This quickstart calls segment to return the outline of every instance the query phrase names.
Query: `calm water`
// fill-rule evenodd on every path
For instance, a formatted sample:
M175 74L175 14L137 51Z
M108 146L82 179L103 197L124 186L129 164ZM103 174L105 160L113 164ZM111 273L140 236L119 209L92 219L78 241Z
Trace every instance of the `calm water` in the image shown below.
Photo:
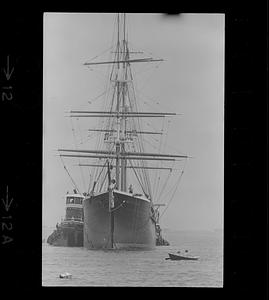
M168 231L164 233L164 237L170 242L170 246L156 247L156 250L149 251L97 250L88 250L81 248L54 247L47 244L43 244L42 251L42 285L45 286L152 286L177 286L184 287L188 286L197 287L222 287L223 283L223 247L222 236L215 233L210 233L192 232L194 233ZM164 260L169 255L166 253L188 249L191 254L201 258L197 261L178 261ZM72 274L72 279L60 279L58 274L67 272Z

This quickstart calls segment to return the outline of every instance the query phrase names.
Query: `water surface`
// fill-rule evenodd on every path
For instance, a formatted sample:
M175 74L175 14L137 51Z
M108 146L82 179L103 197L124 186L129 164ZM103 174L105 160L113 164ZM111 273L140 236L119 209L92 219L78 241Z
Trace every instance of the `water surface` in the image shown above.
M87 250L83 248L53 247L47 244L42 244L42 285L47 286L152 286L208 287L222 287L223 283L223 243L221 235L211 232L175 232L169 231L163 236L170 241L170 246L160 246L153 250L148 251L104 250ZM173 253L179 250L184 250L188 249L191 254L201 257L198 261L177 261L165 260L169 252ZM68 272L72 274L72 279L60 279L58 274Z

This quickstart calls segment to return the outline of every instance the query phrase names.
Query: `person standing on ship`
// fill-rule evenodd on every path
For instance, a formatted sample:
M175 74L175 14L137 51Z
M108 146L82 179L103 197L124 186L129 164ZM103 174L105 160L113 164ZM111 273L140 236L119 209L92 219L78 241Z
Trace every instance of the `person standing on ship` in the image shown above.
M116 180L114 179L111 180L110 189L113 190L116 188Z
M129 187L128 190L129 188L129 193L133 194L133 187L131 183Z

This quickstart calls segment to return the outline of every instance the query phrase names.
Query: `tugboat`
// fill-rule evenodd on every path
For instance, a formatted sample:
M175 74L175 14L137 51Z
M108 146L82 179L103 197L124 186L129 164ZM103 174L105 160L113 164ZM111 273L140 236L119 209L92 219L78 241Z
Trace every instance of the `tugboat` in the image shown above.
M84 195L79 195L75 189L73 194L69 194L68 191L65 196L66 210L65 218L61 222L60 224L56 223L56 228L51 235L47 238L47 243L54 246L80 247L84 246L83 245L83 207Z

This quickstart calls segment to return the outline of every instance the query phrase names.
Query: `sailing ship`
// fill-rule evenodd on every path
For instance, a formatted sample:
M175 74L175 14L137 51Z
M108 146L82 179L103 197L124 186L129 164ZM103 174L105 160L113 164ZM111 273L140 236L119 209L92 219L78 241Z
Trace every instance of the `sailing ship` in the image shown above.
M175 112L162 112L140 111L137 104L134 86L134 76L132 70L133 64L160 62L164 59L154 59L150 57L136 58L132 56L142 52L130 51L126 25L126 14L116 14L116 40L115 47L112 52L112 59L101 61L92 61L84 63L85 66L93 66L109 65L110 69L109 76L110 93L107 97L107 105L105 110L71 110L69 116L76 119L83 118L99 118L98 128L88 130L98 134L99 138L95 149L58 149L61 158L76 158L80 161L79 166L88 168L93 171L89 189L83 202L84 222L84 247L88 249L154 249L157 244L163 241L160 235L159 209L164 203L156 203L152 190L149 172L154 171L167 170L171 172L173 168L163 166L164 163L187 159L186 155L175 154L153 153L145 151L144 143L141 137L145 135L162 134L161 132L142 130L141 119L161 118L175 116ZM155 162L161 162L162 166L151 165ZM140 187L140 192L135 192L135 185ZM80 163L84 159L88 159L89 163Z
M83 221L84 217L83 212L83 204L84 196L77 193L75 189L73 194L66 193L65 197L66 208L66 212L64 220L62 220L60 224L56 223L56 228L48 238L47 243L54 246L80 247L84 246L83 245L83 226L84 222Z

